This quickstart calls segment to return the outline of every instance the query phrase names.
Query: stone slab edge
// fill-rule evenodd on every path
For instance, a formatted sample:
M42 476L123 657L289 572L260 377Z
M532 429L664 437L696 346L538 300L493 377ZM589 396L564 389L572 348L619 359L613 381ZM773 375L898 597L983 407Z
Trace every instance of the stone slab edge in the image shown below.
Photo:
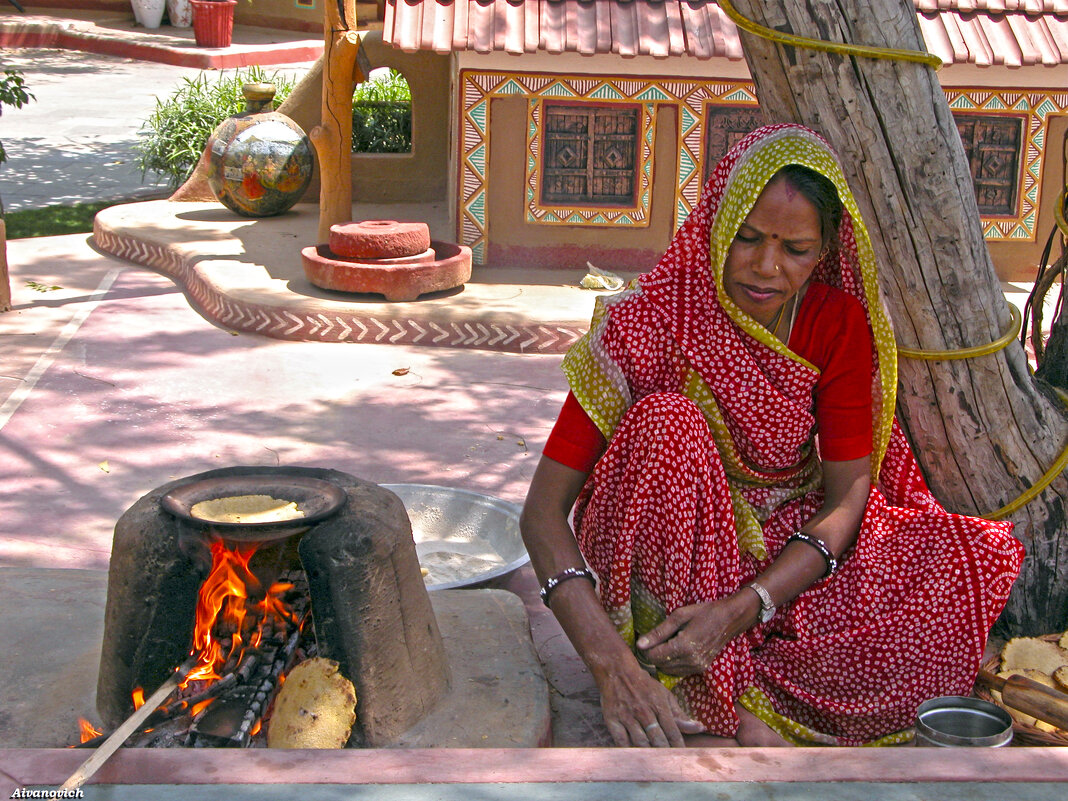
M277 339L302 341L353 342L462 348L517 353L562 354L585 333L585 326L469 320L431 319L407 315L404 304L398 304L395 315L369 314L325 308L323 303L309 300L306 308L294 305L291 298L277 304L252 302L229 293L210 280L204 261L184 252L178 244L154 240L150 230L141 231L114 224L106 208L95 217L93 237L95 245L104 252L158 271L175 280L192 300L202 315L219 326L235 331L257 334Z
M797 783L846 782L951 782L1068 783L1068 749L1020 747L997 749L953 749L951 759L946 749L903 746L880 749L865 748L807 749L764 748L720 749L704 748L664 751L649 749L582 748L388 749L314 751L280 751L264 749L122 749L101 768L92 782L111 785L134 784L323 784L328 785L616 782L772 782ZM68 749L0 750L0 791L6 799L17 786L62 784L87 756L83 751Z

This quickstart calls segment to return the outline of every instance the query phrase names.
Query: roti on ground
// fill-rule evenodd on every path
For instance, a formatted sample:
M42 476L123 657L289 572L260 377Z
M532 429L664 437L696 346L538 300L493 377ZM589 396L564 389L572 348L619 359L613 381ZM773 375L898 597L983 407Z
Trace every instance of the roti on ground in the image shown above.
M355 720L356 694L352 683L339 673L337 661L321 658L314 658L302 662L289 672L275 700L273 712L268 726L267 743L270 748L343 748L348 740Z

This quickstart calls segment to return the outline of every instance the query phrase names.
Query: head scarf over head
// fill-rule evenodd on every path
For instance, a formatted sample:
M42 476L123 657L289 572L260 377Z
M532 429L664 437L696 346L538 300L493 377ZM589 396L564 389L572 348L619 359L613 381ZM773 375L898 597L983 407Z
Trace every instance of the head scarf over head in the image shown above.
M890 322L880 297L873 249L839 162L825 140L809 128L792 124L778 124L757 129L738 142L716 166L705 186L700 202L678 231L658 265L617 296L599 300L589 334L574 347L563 363L576 396L607 439L632 399L620 385L625 371L613 354L610 338L620 336L610 322L611 308L637 293L648 303L698 374L719 399L738 390L727 382L728 375L752 367L776 380L788 380L789 364L816 370L732 302L723 286L723 268L734 237L772 177L787 164L804 165L829 179L836 187L844 212L831 246L818 263L810 279L836 287L856 297L866 309L873 337L873 481L877 475L892 429L896 383L896 353ZM747 449L737 441L737 428L728 436L720 421L709 420L721 452ZM732 359L731 353L744 353L744 358ZM773 448L776 434L771 434L768 447ZM753 452L763 453L758 442Z

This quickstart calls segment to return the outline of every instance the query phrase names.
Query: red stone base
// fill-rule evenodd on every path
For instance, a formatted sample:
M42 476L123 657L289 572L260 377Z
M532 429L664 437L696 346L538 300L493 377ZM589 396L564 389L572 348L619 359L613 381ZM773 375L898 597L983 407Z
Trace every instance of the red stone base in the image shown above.
M356 261L339 258L332 253L327 245L305 247L302 251L302 260L306 277L313 284L321 288L350 293L375 293L384 295L391 302L412 301L424 294L457 288L471 278L472 255L470 248L453 243L433 241L431 245L432 254L425 260L418 263L397 263L403 260Z

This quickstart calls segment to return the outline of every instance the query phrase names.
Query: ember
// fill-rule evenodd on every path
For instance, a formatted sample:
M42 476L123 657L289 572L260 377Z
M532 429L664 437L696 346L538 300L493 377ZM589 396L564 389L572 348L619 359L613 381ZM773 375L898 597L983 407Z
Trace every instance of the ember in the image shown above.
M95 738L100 736L102 733L93 726L89 721L84 718L79 718L78 722L80 730L80 742L84 743Z

